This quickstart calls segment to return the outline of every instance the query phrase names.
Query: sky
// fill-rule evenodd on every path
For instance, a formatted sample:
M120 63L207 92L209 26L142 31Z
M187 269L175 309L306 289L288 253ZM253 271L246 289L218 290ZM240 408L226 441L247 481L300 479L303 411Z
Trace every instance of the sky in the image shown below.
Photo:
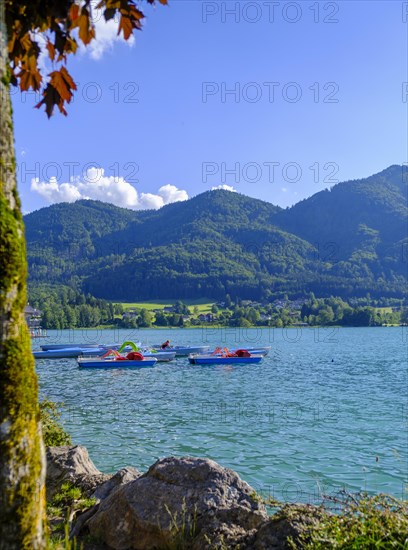
M390 0L315 2L169 0L169 6L141 4L146 15L144 27L128 44L117 38L114 26L97 20L97 41L68 60L68 68L79 88L69 108L67 118L57 112L49 121L44 112L34 108L40 96L12 90L19 189L25 213L53 203L84 198L98 199L132 209L157 208L220 186L285 207L341 181L362 178L407 161L407 56L408 2Z

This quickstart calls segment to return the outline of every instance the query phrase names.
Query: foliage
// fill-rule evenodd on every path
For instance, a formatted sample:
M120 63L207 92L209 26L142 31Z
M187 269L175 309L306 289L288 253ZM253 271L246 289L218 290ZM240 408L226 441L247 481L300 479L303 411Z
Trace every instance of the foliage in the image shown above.
M237 302L237 298L266 301L289 295L291 299L307 296L311 291L322 297L337 295L347 302L352 298L364 298L369 291L373 299L407 297L406 253L408 242L406 235L406 203L407 184L401 181L401 167L394 166L377 175L358 182L345 182L285 210L259 200L222 190L206 192L187 201L168 205L157 211L131 211L94 201L79 201L73 204L59 204L32 213L25 217L28 245L30 283L48 283L68 285L83 293L114 301L186 300L202 298ZM327 323L331 322L332 312L328 309L322 315Z
M301 313L301 318L309 324L314 325L366 326L380 326L388 324L398 324L401 320L401 312L392 310L390 311L385 308L375 308L368 305L358 305L358 301L355 308L338 297L332 297L325 299L317 299L313 296L302 306Z
M82 510L93 506L96 502L96 498L89 498L85 496L80 488L75 486L70 481L62 484L60 491L54 496L50 504L52 509L61 509L63 510L69 508L72 510Z
M191 547L193 542L197 535L197 510L194 509L193 515L187 512L187 506L184 498L181 510L179 515L171 512L167 505L165 505L166 512L168 513L170 521L169 529L171 534L169 538L169 541L161 550L189 550Z
M83 545L78 546L76 538L71 539L69 535L69 522L67 519L63 525L64 531L63 535L56 533L52 533L47 541L46 550L83 550Z
M77 3L73 0L30 0L6 0L6 19L11 77L11 84L19 86L21 91L42 90L42 99L36 107L44 106L49 118L52 114L55 106L66 116L65 104L71 102L74 91L78 88L65 66L69 55L76 53L79 39L86 47L95 37L95 18L102 15L106 21L113 20L118 23L118 35L122 33L125 40L129 39L134 29L141 30L144 15L133 0L101 0L95 3L90 0L81 0ZM53 70L45 77L39 61L40 54L47 56L52 64ZM166 4L168 0L158 0L162 4ZM154 4L155 0L146 0L150 4Z
M32 306L42 311L42 327L46 329L62 329L79 327L84 328L94 327L105 324L111 324L115 322L115 316L121 314L123 310L122 306L110 304L105 300L96 298L88 294L84 294L66 286L60 285L31 285L29 289L29 301Z
M61 416L59 409L59 404L53 402L49 400L45 399L40 402L40 412L44 443L46 447L53 446L71 445L72 441L71 437L59 423Z
M292 543L292 548L300 548L304 550L325 550L329 548L336 550L374 550L389 549L406 550L408 546L408 503L389 496L380 494L375 496L362 495L358 497L350 496L342 504L342 511L338 514L323 514L318 518L314 518L309 528L300 535L300 540Z
M79 487L75 487L71 482L64 482L60 490L47 505L47 515L51 525L51 531L47 546L47 550L76 550L83 547L78 545L76 539L71 539L69 535L70 527L69 517L75 512L82 512L96 504L97 500L94 498L88 498Z

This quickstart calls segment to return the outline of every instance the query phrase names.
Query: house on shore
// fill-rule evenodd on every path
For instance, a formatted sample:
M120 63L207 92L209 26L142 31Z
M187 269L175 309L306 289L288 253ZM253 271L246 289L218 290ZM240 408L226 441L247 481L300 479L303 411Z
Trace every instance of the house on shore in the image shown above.
M42 316L42 311L34 308L28 304L24 309L24 313L26 322L29 330L32 337L41 337L45 335L45 331L41 328Z
M211 313L207 313L205 314L201 314L198 316L198 320L203 323L213 323L217 321L218 321L218 317L215 315Z

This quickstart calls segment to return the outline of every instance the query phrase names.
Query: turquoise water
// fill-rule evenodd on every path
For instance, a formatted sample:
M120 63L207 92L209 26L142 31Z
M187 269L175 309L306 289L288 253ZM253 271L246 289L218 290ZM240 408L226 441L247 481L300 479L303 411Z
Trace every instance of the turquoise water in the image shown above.
M129 464L143 470L160 457L192 455L210 458L235 470L261 494L289 501L321 502L322 494L333 495L343 488L353 491L385 492L407 499L408 467L408 327L389 328L287 329L224 329L116 331L50 331L47 343L96 341L105 343L120 342L128 339L150 343L160 343L168 338L175 344L203 344L229 346L272 345L272 351L260 365L224 366L190 366L186 358L141 370L81 371L74 360L37 361L41 395L64 403L63 420L75 442L86 446L94 462L102 471L111 472Z

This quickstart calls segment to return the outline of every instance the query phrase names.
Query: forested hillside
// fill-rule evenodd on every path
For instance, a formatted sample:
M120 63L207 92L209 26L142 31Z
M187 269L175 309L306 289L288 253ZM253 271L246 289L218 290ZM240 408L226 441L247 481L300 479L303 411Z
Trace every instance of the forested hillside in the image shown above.
M207 297L221 299L227 294L245 299L266 299L287 294L291 297L303 296L312 291L318 296L336 295L345 298L364 296L369 293L374 297L407 297L408 236L407 184L400 166L392 166L379 174L360 180L341 183L329 190L323 191L285 210L265 202L224 190L208 191L187 201L168 205L156 211L133 211L94 201L82 201L72 204L63 203L39 210L25 217L31 283L60 283L101 298L126 301L165 298L181 299Z

